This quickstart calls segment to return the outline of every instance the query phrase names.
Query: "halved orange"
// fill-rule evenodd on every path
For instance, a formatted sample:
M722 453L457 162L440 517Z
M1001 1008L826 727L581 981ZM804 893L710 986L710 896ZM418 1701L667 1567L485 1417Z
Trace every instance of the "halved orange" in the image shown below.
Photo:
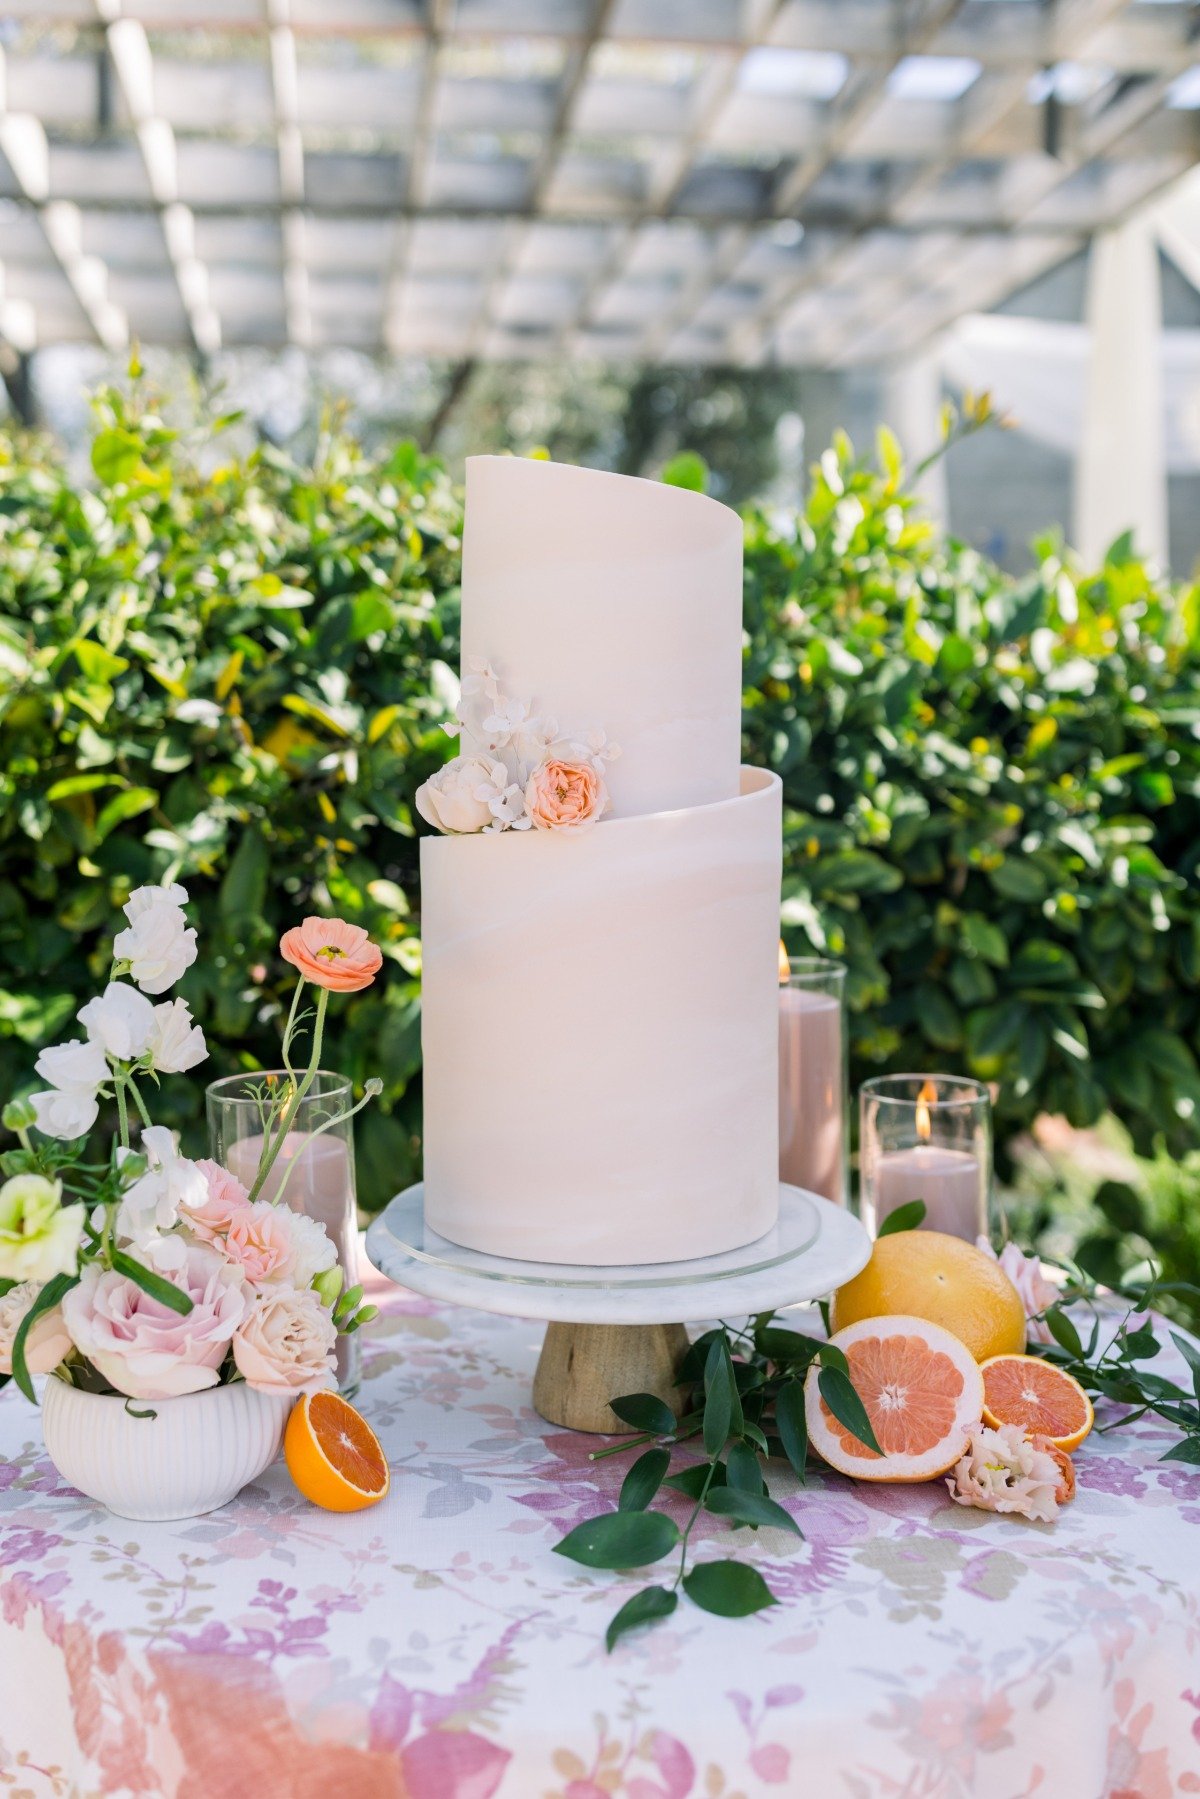
M377 1438L360 1414L336 1392L324 1391L300 1397L289 1416L284 1439L284 1453L290 1474L299 1491L314 1504L333 1511L352 1512L374 1505L386 1495L390 1482L389 1465Z
M1043 1436L1061 1450L1072 1451L1085 1439L1094 1422L1093 1406L1083 1387L1067 1371L1036 1355L1001 1354L991 1358L980 1365L984 1383L983 1420L990 1426L1013 1424L1023 1427L1030 1436Z
M819 1391L819 1364L811 1364L806 1380L806 1415L811 1444L834 1469L858 1479L893 1482L923 1481L945 1473L963 1456L971 1427L980 1421L984 1387L979 1366L967 1347L947 1329L922 1318L900 1315L860 1320L836 1332L830 1341L846 1355L851 1379L869 1417L882 1455L865 1445L835 1417Z

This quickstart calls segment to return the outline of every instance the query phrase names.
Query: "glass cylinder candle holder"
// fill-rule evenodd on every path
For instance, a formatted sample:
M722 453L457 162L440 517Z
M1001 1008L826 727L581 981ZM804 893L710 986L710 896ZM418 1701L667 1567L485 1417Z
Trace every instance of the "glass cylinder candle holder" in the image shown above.
M353 1105L351 1082L339 1075L319 1070L302 1102L258 1197L276 1202L279 1198L293 1210L324 1224L344 1273L344 1292L357 1283L357 1213L352 1119L345 1117L328 1123ZM210 1084L206 1091L209 1155L249 1189L253 1186L262 1152L264 1123L275 1096L292 1080L284 1069L229 1076ZM357 1335L339 1335L337 1342L337 1378L342 1393L356 1392L361 1376L361 1352Z
M780 1145L779 1170L781 1181L812 1191L840 1206L848 1203L847 1066L847 1036L845 1010L845 966L835 961L814 957L787 958L781 944L779 1006Z
M944 1075L901 1074L876 1077L864 1083L860 1091L860 1191L862 1219L874 1236L889 1214L917 1199L927 1208L920 1228L943 1232L971 1242L988 1233L992 1178L992 1130L990 1093L985 1085L969 1078Z

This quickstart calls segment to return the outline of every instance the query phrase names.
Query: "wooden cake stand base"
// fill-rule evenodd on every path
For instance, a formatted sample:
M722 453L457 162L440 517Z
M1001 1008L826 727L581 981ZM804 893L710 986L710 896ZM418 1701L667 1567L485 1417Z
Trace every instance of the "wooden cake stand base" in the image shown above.
M548 1323L531 1395L537 1412L551 1424L586 1432L629 1435L632 1430L611 1412L611 1398L635 1392L654 1393L679 1413L683 1398L673 1381L689 1339L683 1321L737 1318L822 1297L857 1273L868 1260L871 1246L866 1231L849 1212L801 1189L781 1183L779 1221L772 1231L756 1242L725 1255L651 1266L600 1269L521 1262L462 1248L431 1231L424 1218L423 1189L419 1184L398 1195L368 1228L366 1249L374 1266L398 1284L435 1300Z

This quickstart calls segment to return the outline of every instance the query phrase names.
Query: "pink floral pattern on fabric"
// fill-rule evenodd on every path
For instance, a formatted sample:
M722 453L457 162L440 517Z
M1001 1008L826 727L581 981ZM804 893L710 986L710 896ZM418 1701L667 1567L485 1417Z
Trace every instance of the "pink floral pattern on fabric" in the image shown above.
M140 1799L331 1799L771 1799L801 1792L858 1799L1166 1799L1200 1794L1200 1470L1158 1460L1169 1439L1150 1421L1090 1441L1077 1460L1078 1493L1051 1526L955 1507L942 1484L872 1489L817 1472L803 1489L781 1468L771 1486L806 1534L741 1533L736 1550L758 1562L785 1603L747 1621L715 1621L684 1605L669 1622L605 1655L602 1628L620 1603L655 1574L594 1575L549 1552L562 1531L615 1501L625 1461L588 1459L596 1441L545 1426L528 1405L539 1327L436 1306L383 1287L381 1315L367 1330L363 1407L393 1460L392 1494L378 1509L342 1518L315 1511L293 1490L281 1463L221 1512L180 1524L138 1525L116 1519L63 1484L42 1452L37 1416L9 1389L0 1407L0 1790ZM712 1517L696 1532L701 1556L726 1553L729 1527Z

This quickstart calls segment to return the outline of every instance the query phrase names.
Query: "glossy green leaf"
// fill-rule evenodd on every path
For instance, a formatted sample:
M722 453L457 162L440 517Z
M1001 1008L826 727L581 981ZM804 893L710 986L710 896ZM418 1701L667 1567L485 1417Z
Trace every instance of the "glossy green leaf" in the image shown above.
M924 1200L917 1199L898 1206L886 1214L877 1227L877 1238L905 1232L917 1229L924 1221L927 1209Z
M676 1610L677 1596L674 1591L660 1586L651 1586L641 1590L625 1603L615 1615L607 1628L605 1639L610 1654L621 1637L634 1628L664 1620Z
M728 1485L709 1493L705 1502L706 1509L715 1515L728 1518L739 1524L757 1526L770 1526L787 1530L800 1537L803 1533L784 1508L765 1494L746 1491Z
M882 1453L868 1415L849 1375L838 1368L822 1366L818 1374L818 1391L834 1417L861 1442L876 1453Z
M803 1384L797 1380L782 1383L777 1396L775 1412L778 1434L789 1462L801 1479L805 1479L808 1441L807 1419Z
M679 1531L673 1520L661 1512L633 1511L615 1511L587 1521L576 1527L554 1547L554 1552L588 1567L613 1570L642 1566L661 1559L678 1545Z
M756 1569L731 1559L699 1563L685 1575L682 1584L689 1598L707 1612L726 1617L743 1617L777 1603L762 1577Z
M670 1456L668 1450L655 1447L647 1450L632 1464L623 1482L617 1508L623 1512L644 1510L653 1500L669 1468Z
M617 1398L610 1402L612 1409L622 1421L629 1424L639 1431L651 1432L656 1435L669 1435L674 1433L676 1426L676 1417L671 1408L661 1399L649 1393L638 1393Z

